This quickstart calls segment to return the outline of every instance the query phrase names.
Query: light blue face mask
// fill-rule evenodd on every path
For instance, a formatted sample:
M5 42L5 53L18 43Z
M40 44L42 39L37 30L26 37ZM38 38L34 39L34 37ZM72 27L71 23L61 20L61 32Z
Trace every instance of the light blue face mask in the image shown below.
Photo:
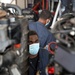
M46 23L45 26L48 26L50 22L50 21Z
M29 45L29 53L32 55L36 55L38 53L40 45L39 43L36 43Z

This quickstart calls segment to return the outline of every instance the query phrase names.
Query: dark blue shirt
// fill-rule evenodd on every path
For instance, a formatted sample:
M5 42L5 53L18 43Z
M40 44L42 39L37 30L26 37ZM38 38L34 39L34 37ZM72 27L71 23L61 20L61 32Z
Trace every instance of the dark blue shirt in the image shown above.
M39 71L40 75L46 75L46 68L48 66L49 63L49 58L51 58L49 57L49 52L46 50L45 49L40 49L38 54L38 59L36 58L36 60L35 59L32 60L32 61L29 59L29 75L36 75L36 72ZM34 66L34 63L36 63L36 61L37 61L37 67ZM34 63L33 63L33 60L34 60ZM38 61L37 60L38 60Z
M33 30L36 31L39 37L40 42L40 46L43 48L44 47L49 43L53 41L55 41L55 39L51 32L50 33L46 27L44 27L46 26L41 23L37 21L38 22L35 22L29 23L29 30Z

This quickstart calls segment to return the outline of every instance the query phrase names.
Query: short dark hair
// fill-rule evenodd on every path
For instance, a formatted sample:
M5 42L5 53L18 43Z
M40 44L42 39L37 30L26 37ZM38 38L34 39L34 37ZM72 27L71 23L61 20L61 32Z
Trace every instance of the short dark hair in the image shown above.
M37 31L30 30L28 33L28 37L32 35L37 35L37 36L39 35L35 32Z
M33 35L37 35L38 37L38 35L35 31L31 30L28 32L27 38L28 40L27 41L29 44L29 37Z
M39 18L41 18L45 20L53 17L52 16L52 15L50 11L48 10L44 10L46 9L42 10L43 11L39 14Z

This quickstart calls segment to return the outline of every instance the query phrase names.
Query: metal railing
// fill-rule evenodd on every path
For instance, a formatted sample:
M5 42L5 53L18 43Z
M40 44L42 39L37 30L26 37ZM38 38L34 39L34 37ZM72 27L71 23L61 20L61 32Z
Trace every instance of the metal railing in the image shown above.
M58 5L54 15L55 14L53 19L53 21L51 26L51 30L54 27L55 23L56 23L57 17L59 15L60 16L61 15L61 9L60 8L61 7L61 0L59 0ZM60 10L60 11L59 10Z

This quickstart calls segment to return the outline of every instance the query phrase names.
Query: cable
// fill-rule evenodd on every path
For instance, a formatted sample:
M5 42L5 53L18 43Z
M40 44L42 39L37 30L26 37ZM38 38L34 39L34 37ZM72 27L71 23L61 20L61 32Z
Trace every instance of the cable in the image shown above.
M54 54L54 52L51 48L51 45L54 44L56 45L54 50L58 48L57 43L55 42L50 42L48 45L48 51L52 54Z

